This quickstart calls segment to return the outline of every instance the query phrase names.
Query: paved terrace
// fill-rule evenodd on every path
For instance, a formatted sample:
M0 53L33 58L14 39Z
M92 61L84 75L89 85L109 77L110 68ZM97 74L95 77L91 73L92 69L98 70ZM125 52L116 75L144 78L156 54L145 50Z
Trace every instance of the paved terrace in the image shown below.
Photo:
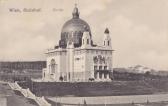
M102 97L104 96L98 97L56 97L48 98L51 100L56 102L56 101L61 103L70 104L82 104L84 100L88 103L86 104L124 104L139 103L147 103L147 101L150 102L161 102L168 101L168 94L156 94L152 95L137 95L121 96L106 96Z

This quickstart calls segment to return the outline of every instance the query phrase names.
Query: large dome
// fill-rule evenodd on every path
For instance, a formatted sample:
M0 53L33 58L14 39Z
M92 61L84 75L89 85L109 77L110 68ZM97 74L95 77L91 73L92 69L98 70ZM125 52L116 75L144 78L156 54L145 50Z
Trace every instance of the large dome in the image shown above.
M90 36L91 36L91 32L90 27L85 21L79 18L79 14L78 9L79 8L75 7L72 13L73 16L74 17L66 22L65 23L62 28L61 35L61 39L59 43L60 47L61 47L65 48L67 45L68 40L69 42L73 42L75 47L80 47L81 45L83 33L84 31L88 31L90 32Z
M87 27L90 32L90 28L88 24L83 20L79 18L73 18L69 20L63 25L63 27L61 33L61 34L66 33L68 32L69 33L82 31L81 32L87 31L86 30Z

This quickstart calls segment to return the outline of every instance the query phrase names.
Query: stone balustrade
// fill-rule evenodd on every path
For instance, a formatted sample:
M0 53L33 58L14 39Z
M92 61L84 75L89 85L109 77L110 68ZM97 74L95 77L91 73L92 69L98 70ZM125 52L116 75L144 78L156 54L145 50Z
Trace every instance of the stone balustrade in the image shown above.
M30 90L29 88L25 89L24 89L21 87L20 86L17 82L13 83L8 83L11 88L11 89L20 91L24 96L24 97L29 98L34 100L41 106L51 106L50 102L49 104L48 101L43 97L45 96L39 97L35 96Z

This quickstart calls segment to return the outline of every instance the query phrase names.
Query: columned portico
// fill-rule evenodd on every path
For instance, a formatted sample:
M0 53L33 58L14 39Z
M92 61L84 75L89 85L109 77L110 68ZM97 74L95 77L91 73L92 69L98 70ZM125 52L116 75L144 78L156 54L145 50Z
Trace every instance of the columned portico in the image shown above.
M104 75L106 74L102 73L102 80L104 80Z
M97 80L100 80L100 76L98 71L97 74Z
M110 72L106 70L104 70L98 71L97 69L95 77L95 81L110 81L110 77L108 76L110 76ZM104 71L104 72L103 73L103 71Z

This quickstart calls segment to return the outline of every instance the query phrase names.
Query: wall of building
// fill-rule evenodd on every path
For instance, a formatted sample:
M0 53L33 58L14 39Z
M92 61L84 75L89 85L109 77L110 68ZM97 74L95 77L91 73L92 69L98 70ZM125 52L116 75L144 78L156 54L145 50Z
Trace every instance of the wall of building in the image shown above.
M112 51L107 49L96 49L93 47L94 48L86 49L87 48L79 49L79 48L77 49L73 48L59 51L57 51L50 53L47 54L47 65L46 74L49 76L45 78L55 81L60 81L60 77L63 77L63 80L66 81L87 81L91 78L95 78L95 72L98 70L112 70ZM57 66L55 73L52 73L51 75L51 60L54 59ZM95 59L96 57L97 61L96 63ZM97 69L94 68L97 67Z
M86 78L87 80L89 76L89 78L94 78L94 74L95 70L94 67L97 66L97 70L112 70L112 51L100 50L87 50L86 55ZM97 57L98 57L98 62L96 63L94 62L94 58ZM100 58L104 58L105 59L105 63L104 63L103 59L101 63L100 60L101 62ZM102 66L102 69L99 69L99 66ZM107 66L107 69L104 69L104 66ZM87 72L88 71L90 72Z
M58 75L59 77L60 75L59 76L60 72L60 53L59 52L55 52L53 53L47 54L47 62L46 75L47 80L51 80L58 81L59 79ZM51 71L51 61L52 59L55 60L56 68L55 66L55 71L53 74Z
M58 64L59 64L60 68L59 72L60 70L60 76L61 76L64 78L62 79L67 81L68 79L68 64L66 63L68 58L67 56L67 52L66 51L62 51L60 57Z
M85 67L85 54L83 50L76 50L78 51L74 51L74 71L75 73L74 74L75 80L80 81L84 81Z

